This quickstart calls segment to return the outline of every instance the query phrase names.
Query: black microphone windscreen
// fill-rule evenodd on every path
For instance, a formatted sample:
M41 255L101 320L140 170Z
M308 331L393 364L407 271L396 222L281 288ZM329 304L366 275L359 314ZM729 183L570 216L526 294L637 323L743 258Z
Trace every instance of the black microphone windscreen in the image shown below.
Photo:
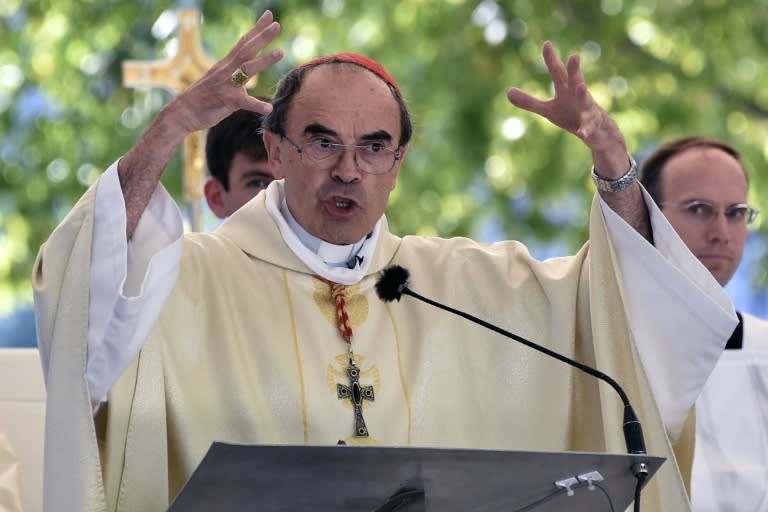
M377 294L382 301L389 302L395 300L399 301L402 295L403 289L406 284L410 274L408 270L398 265L393 265L385 268L375 286Z

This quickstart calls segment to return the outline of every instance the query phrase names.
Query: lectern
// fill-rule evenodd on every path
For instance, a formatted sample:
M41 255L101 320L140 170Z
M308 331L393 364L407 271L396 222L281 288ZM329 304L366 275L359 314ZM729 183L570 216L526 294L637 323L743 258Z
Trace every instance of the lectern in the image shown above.
M569 452L536 452L456 449L337 446L314 446L238 445L215 442L171 505L169 512L309 511L318 512L463 512L564 511L573 512L624 511L632 502L636 481L630 468L641 460L648 465L649 481L665 458L639 455Z

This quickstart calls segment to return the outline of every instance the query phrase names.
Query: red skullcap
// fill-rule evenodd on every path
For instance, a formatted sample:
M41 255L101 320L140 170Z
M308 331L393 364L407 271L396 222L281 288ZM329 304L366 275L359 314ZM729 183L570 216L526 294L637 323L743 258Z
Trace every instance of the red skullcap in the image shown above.
M307 62L300 66L300 68L310 67L319 65L335 63L352 63L360 66L370 71L375 74L396 90L398 94L402 95L399 87L395 80L383 66L376 61L368 57L359 54L343 52L331 55L318 57Z

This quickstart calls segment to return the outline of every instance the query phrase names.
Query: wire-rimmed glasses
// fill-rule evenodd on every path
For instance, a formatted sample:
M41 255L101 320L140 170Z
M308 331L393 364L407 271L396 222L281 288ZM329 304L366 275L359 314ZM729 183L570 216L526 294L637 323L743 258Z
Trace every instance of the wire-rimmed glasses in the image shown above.
M334 143L325 138L317 137L301 145L296 144L286 136L281 136L297 151L304 164L311 163L320 171L325 171L337 165L341 159L344 151L348 150L354 152L354 160L358 169L368 174L377 175L385 174L390 171L401 157L400 147L394 150L379 142L372 142L360 145ZM308 162L303 159L307 158Z
M661 202L659 206L666 207L673 207L683 212L686 217L695 222L703 223L707 223L713 220L718 214L722 212L729 223L747 225L752 223L760 212L746 204L742 203L731 205L723 209L718 209L709 201L697 199L681 203L673 202Z

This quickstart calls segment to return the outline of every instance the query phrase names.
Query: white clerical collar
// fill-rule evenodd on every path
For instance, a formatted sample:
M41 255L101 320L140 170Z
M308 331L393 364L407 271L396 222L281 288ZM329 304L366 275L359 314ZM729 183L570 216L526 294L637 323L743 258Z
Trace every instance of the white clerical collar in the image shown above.
M287 206L287 202L280 186L281 190L280 212L290 227L304 245L320 257L326 264L337 267L344 266L350 267L349 262L355 262L355 257L362 246L366 237L354 244L342 245L337 245L326 242L321 239L310 234L298 223L290 212Z
M371 262L380 231L381 218L375 225L371 233L357 243L348 245L335 245L324 241L308 233L293 217L287 207L282 180L275 180L266 189L266 209L277 224L283 238L294 254L312 270L322 277L337 283L346 285L358 283L366 274ZM348 268L351 261L354 268Z

